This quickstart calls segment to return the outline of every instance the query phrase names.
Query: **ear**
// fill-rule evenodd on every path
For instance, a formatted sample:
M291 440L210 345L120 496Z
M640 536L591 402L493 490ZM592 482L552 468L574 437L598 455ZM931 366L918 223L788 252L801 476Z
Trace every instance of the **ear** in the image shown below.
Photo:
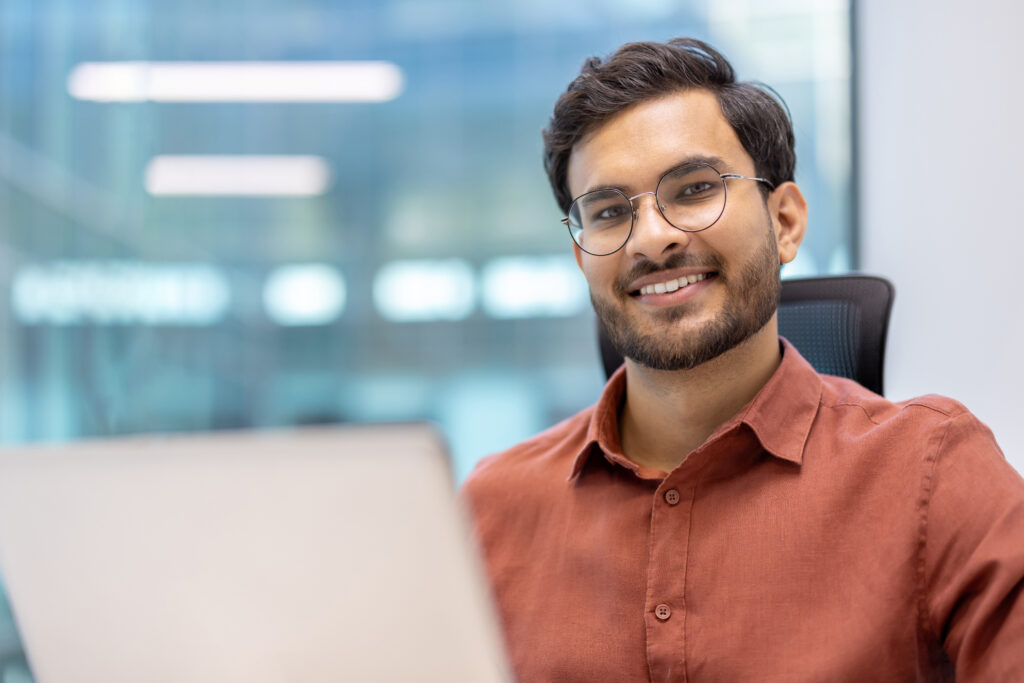
M807 202L796 184L792 182L785 182L775 189L768 198L768 209L773 224L779 255L780 263L784 264L792 261L796 256L798 249L805 235L807 219Z
M582 261L582 251L577 244L573 241L572 243L573 251L577 264L582 273L583 270Z

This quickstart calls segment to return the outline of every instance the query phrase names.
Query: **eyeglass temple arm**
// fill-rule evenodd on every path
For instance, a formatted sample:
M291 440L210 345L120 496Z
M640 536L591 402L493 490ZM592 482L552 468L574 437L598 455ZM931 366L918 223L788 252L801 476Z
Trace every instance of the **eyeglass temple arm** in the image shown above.
M775 189L776 186L770 181L764 178L756 177L749 177L733 173L724 173L719 176L724 179L744 179L762 182L768 185L771 189Z

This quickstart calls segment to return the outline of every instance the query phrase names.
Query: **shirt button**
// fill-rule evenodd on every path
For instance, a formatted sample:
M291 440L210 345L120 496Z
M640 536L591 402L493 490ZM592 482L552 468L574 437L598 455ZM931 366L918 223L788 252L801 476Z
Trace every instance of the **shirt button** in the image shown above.
M659 604L655 609L655 614L658 619L662 621L665 621L669 619L671 615L671 608L666 604Z
M670 505L676 505L680 500L680 496L678 490L674 489L669 489L664 495L665 501Z

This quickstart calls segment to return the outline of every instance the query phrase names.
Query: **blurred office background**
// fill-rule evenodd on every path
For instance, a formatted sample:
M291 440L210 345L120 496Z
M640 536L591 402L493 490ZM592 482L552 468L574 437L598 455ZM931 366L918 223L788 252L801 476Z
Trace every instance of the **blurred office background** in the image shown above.
M0 0L0 444L140 433L282 426L326 422L430 419L440 424L450 443L459 480L484 454L506 447L592 403L602 384L587 293L540 164L541 134L553 103L588 55L606 54L624 41L690 35L708 40L731 58L741 78L769 82L791 108L798 139L798 180L811 202L811 222L806 245L784 276L865 270L894 279L897 289L887 375L890 398L932 391L954 394L992 425L1015 465L1024 465L1013 387L1021 383L1022 317L1008 276L1023 244L1013 200L1020 188L1017 68L1023 57L1001 6L865 0L852 7L844 0L646 0L640 1L300 0L148 1ZM1 682L28 680L12 620L0 614ZM233 62L298 69L287 73L231 71Z
M856 263L852 219L850 6L844 1L578 2L441 0L152 0L0 0L0 442L7 444L139 433L270 427L317 423L430 419L443 427L460 481L479 457L517 442L590 404L603 385L587 291L541 165L541 134L554 102L588 56L609 53L622 42L687 35L705 38L729 55L741 76L775 86L792 111L798 137L798 178L813 205L814 229L789 275L847 271ZM9 616L0 635L10 662L4 682L26 676Z
M136 433L278 426L321 422L432 419L444 427L460 479L483 454L505 447L587 406L602 386L588 296L540 163L541 135L553 103L588 55L608 53L624 41L690 35L708 39L732 59L741 77L771 83L788 102L798 133L798 178L813 204L814 228L790 275L848 271L854 264L851 195L850 14L846 2L526 2L484 3L455 0L281 0L206 2L4 0L0 6L0 272L0 441L12 443Z

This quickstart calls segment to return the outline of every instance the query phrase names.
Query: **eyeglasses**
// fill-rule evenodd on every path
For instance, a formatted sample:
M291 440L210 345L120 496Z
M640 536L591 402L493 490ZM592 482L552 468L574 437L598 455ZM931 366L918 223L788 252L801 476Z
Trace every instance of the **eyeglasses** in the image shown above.
M617 189L601 189L586 193L573 200L568 215L562 221L568 228L573 241L584 251L595 256L609 255L621 249L630 237L636 218L633 201L645 195L653 195L659 212L670 225L685 232L698 232L713 226L725 211L727 192L726 179L743 179L765 183L773 190L775 185L763 178L749 177L731 173L723 174L708 164L693 163L680 166L665 173L659 181L655 191L641 193L631 197Z

